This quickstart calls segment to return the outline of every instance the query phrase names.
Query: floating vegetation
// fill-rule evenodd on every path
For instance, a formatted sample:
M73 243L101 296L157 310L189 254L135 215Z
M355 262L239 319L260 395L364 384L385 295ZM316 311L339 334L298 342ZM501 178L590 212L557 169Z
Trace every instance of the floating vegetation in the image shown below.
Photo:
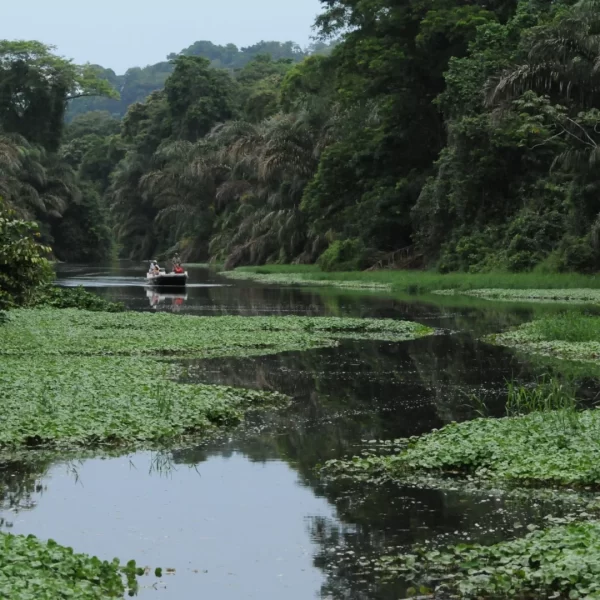
M190 434L207 432L215 427L235 425L242 420L244 409L266 403L275 404L285 402L285 396L275 393L205 385L182 385L168 378L177 372L166 364L147 359L118 357L71 356L67 358L51 356L11 357L0 357L0 404L3 414L3 426L0 430L0 449L24 447L85 447L103 445L139 445L143 443L156 443Z
M136 575L143 573L143 569L137 569L133 561L123 568L117 558L110 562L101 560L95 557L74 553L72 549L58 545L52 540L43 543L32 536L26 537L0 533L0 597L12 600L55 600L59 598L75 598L79 600L94 600L109 598L123 598L127 588L133 594L137 588Z
M386 456L355 457L350 461L332 461L324 467L331 474L339 473L352 476L383 473L392 478L401 479L406 475L421 471L452 476L462 475L487 480L501 480L522 485L598 486L600 482L600 410L579 411L559 410L546 413L532 413L528 415L498 419L479 419L462 423L453 423L437 431L404 441L406 447L399 452Z
M600 317L569 312L560 315L547 317L523 324L517 328L500 334L488 335L485 340L495 344L512 347L520 351L573 361L600 362Z
M600 482L600 409L578 411L573 389L555 380L550 380L532 388L509 386L507 409L511 416L499 419L482 418L462 423L453 423L424 435L396 441L389 448L389 454L366 453L349 461L329 461L324 468L324 473L333 476L344 476L363 480L378 477L402 480L409 477L417 480L420 473L437 476L464 476L479 480L525 485L598 487Z
M399 577L413 583L414 587L409 590L408 594L429 593L434 589L436 593L455 598L571 598L600 599L600 522L593 520L585 522L564 522L570 519L553 519L560 524L542 530L530 525L530 532L522 538L487 546L475 544L460 544L444 549L416 548L409 554L385 556L377 560L374 568L383 579Z
M225 271L218 273L230 279L249 280L269 285L300 285L314 287L320 287L324 286L342 288L387 291L392 291L392 284L374 281L364 280L365 281L355 280L315 279L303 277L302 273L265 273L242 270L238 271Z
M191 356L201 358L231 356L245 356L336 345L343 338L400 341L418 338L433 333L431 328L411 322L381 319L323 318L290 316L282 317L242 317L236 316L206 317L128 312L112 314L80 311L79 310L12 310L9 321L1 328L2 343L0 355L38 354L106 356L110 355L131 356Z
M249 318L245 317L190 317L143 313L99 313L76 310L35 309L11 311L9 321L1 327L2 344L0 348L0 408L4 416L0 437L0 448L11 449L34 446L65 447L115 444L138 445L159 442L238 423L247 408L265 403L281 403L286 398L280 394L215 386L177 383L184 367L164 361L166 357L212 357L252 355L335 345L340 338L404 340L428 334L433 330L417 324L387 320L288 317Z
M560 303L583 304L593 303L594 304L600 304L600 289L578 288L580 289L478 289L468 290L448 289L436 290L431 293L441 295L466 295L486 299L505 301Z

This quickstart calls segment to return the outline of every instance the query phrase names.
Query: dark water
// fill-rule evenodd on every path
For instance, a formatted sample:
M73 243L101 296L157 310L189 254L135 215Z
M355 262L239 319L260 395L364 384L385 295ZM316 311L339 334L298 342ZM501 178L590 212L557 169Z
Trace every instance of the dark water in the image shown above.
M550 511L560 515L562 505L532 498L516 501L501 494L427 490L408 487L325 486L315 473L315 466L327 460L361 452L366 440L411 436L474 415L470 396L485 398L492 414L500 414L505 379L531 379L533 371L507 351L476 341L476 333L498 330L531 317L531 309L483 304L447 307L430 300L399 300L379 295L328 290L271 287L228 281L204 269L190 269L192 284L185 295L157 298L143 286L144 265L112 268L70 267L59 272L61 284L80 284L136 310L170 310L194 314L295 314L406 318L444 329L444 334L401 344L344 341L338 348L251 358L188 362L188 380L283 391L295 399L285 410L251 414L242 428L196 446L123 456L65 460L39 454L25 462L0 465L1 525L16 533L32 533L104 558L136 559L140 565L175 569L175 575L142 578L141 598L189 600L203 598L307 599L311 598L368 599L403 597L403 587L381 587L362 565L368 558L421 541L466 539L490 542L518 534L526 523L539 522Z

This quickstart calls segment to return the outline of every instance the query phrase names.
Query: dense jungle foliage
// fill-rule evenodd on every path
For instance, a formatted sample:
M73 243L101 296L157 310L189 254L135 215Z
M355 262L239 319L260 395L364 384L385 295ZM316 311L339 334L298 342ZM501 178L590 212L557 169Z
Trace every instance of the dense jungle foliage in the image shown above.
M600 5L597 0L475 0L322 0L323 11L315 23L322 40L306 52L293 44L262 42L248 49L198 42L158 66L130 70L122 79L97 67L76 67L38 43L2 43L0 50L0 193L21 216L40 222L43 243L51 244L57 257L67 260L94 260L109 256L113 240L121 256L144 259L178 250L185 260L216 259L230 267L271 262L317 262L325 270L365 268L398 249L398 266L436 266L441 271L537 270L595 272L600 258L600 174L597 163L600 134ZM69 107L70 122L65 126L65 108Z

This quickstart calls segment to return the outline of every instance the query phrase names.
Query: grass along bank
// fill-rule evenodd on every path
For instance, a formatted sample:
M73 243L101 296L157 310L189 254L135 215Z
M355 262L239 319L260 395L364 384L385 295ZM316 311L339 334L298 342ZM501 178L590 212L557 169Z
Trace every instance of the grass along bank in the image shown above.
M198 317L143 313L105 313L66 309L12 310L7 322L0 326L0 409L4 417L0 437L0 449L9 450L34 446L64 447L115 444L146 445L237 423L250 406L283 401L280 394L207 385L187 385L177 381L182 368L164 359L178 357L208 358L260 354L336 345L341 338L405 340L429 334L433 330L415 323L386 320L286 317Z
M556 315L543 317L524 324L507 332L487 336L485 340L498 345L511 347L523 352L552 357L565 360L590 362L600 365L600 317L571 311Z
M313 287L333 287L358 290L362 289L367 290L375 290L387 292L392 292L392 286L390 283L356 279L330 279L314 277L315 272L309 271L301 271L297 273L277 272L255 272L242 267L233 271L225 271L218 273L230 279L245 280L251 280L256 282L269 285L301 285Z
M121 566L117 559L110 562L86 555L74 553L72 549L58 545L55 541L42 542L31 536L16 536L0 532L0 597L12 600L55 600L59 598L75 598L79 600L93 600L113 598L122 598L128 589L132 596L138 588L136 576L142 574L144 569L137 569L134 562L130 562L126 567Z
M516 289L522 290L541 289L591 289L600 290L600 277L595 275L585 275L570 273L558 274L528 273L509 273L499 272L470 274L466 273L456 273L442 274L430 271L409 271L397 270L334 272L325 272L313 265L267 265L258 267L241 267L232 272L224 272L220 274L238 279L253 279L263 283L305 285L311 285L379 289L384 291L418 293L428 293L440 290Z
M600 289L575 289L485 289L463 290L437 290L432 293L442 295L453 295L460 294L490 300L509 302L563 303L576 304L600 304Z

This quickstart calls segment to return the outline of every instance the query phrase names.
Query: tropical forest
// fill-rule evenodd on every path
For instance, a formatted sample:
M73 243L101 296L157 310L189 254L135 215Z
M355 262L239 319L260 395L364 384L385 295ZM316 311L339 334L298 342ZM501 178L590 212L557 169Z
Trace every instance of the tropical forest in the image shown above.
M319 0L302 42L281 40L275 15L259 0L252 10L273 18L272 37L242 46L233 26L245 17L232 11L230 44L215 30L214 41L187 39L169 24L140 20L178 42L160 62L115 70L106 39L104 64L74 60L48 39L19 39L0 23L0 598L15 600L106 600L115 598L309 600L600 599L600 4L598 0ZM144 35L132 20L131 49Z

